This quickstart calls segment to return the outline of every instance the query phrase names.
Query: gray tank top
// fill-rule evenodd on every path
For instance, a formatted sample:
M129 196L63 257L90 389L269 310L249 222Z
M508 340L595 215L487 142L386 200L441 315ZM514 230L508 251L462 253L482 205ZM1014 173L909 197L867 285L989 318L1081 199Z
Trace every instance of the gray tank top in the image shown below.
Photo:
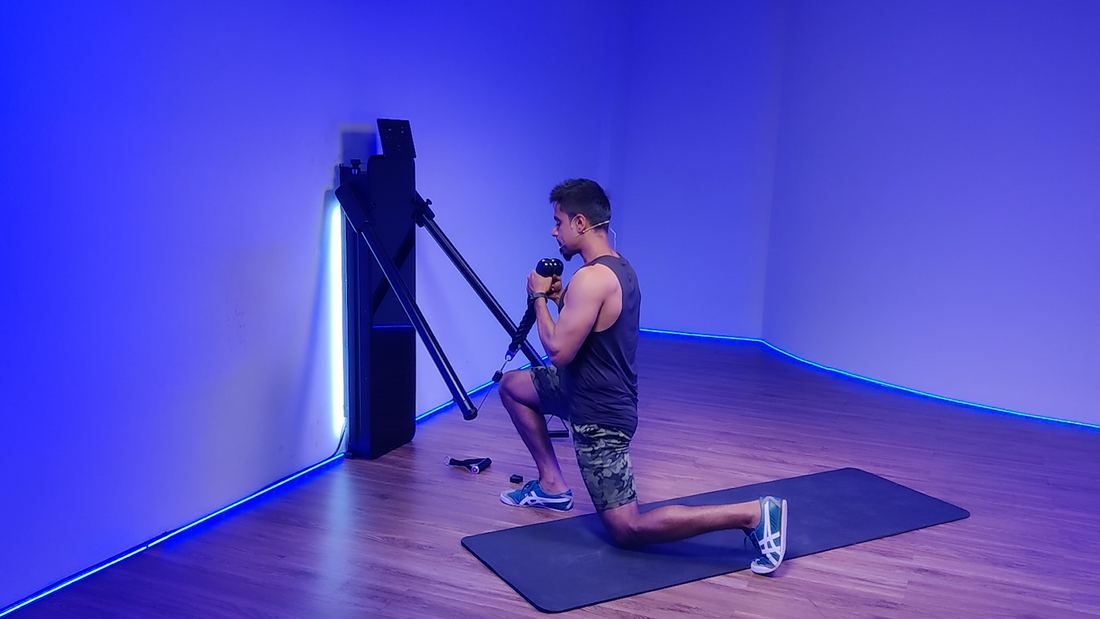
M563 369L562 387L571 404L570 417L574 424L599 424L614 427L632 436L637 426L638 379L635 359L639 335L639 317L641 296L635 272L624 257L600 256L586 265L603 264L612 270L618 278L622 292L622 310L616 321L604 331L589 333L573 360Z

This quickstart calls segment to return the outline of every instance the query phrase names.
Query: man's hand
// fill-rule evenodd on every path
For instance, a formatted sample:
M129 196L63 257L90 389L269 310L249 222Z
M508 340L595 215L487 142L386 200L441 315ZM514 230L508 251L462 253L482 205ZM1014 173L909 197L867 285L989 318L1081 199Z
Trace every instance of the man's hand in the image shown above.
M549 300L553 301L559 308L561 307L562 287L562 281L560 276L554 275L551 280L550 290L547 294Z
M548 298L551 290L553 279L539 275L534 269L529 275L527 283L527 291L528 295L536 293L542 293L547 294ZM559 279L559 289L560 287L560 277Z

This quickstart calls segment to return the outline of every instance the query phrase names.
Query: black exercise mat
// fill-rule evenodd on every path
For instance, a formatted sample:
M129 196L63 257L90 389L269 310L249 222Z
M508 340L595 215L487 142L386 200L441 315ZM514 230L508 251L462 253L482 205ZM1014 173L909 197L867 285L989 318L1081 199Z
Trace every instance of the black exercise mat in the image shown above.
M739 530L717 531L682 541L627 550L614 547L596 513L466 537L461 544L542 612L559 612L745 569L755 556L744 533ZM766 494L781 497L788 500L788 535L786 560L969 517L968 511L862 470L849 468L706 493L641 506L642 512L668 504L703 505L750 501Z

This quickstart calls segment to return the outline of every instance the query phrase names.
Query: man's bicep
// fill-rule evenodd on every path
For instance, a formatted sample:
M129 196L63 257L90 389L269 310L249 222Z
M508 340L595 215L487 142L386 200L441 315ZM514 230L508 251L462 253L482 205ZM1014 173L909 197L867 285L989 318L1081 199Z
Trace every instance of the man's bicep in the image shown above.
M596 281L574 281L569 287L569 302L562 307L555 330L554 365L565 365L571 361L596 323L602 303L602 297Z

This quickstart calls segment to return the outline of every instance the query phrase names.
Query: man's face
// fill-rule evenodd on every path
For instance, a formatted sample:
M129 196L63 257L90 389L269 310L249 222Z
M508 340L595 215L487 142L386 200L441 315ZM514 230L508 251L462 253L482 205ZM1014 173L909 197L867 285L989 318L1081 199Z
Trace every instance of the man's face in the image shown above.
M559 251L566 260L570 260L580 251L576 246L576 241L579 236L574 225L574 221L570 220L569 216L560 209L560 203L554 203L554 225L552 229L552 235L559 244Z

